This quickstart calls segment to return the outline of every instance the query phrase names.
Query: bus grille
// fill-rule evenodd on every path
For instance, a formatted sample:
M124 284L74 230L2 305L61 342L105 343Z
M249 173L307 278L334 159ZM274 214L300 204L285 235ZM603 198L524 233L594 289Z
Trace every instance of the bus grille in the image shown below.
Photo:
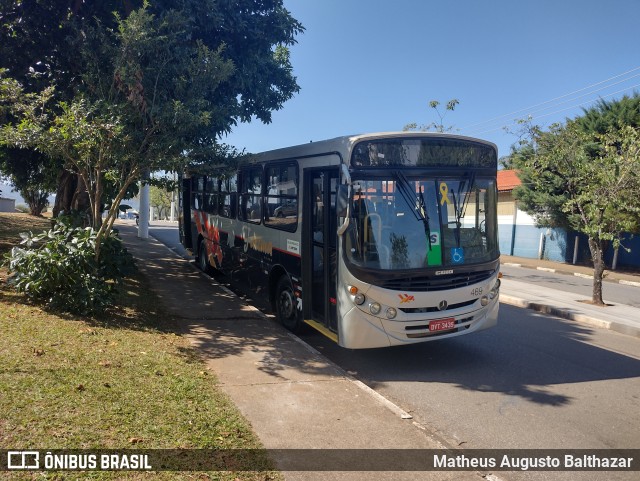
M430 306L432 307L412 308L398 308L402 311L409 314L421 313L444 312L437 306ZM448 304L446 310L453 310L469 306L475 303L479 299L475 298L477 299L473 299L459 303L453 304Z
M425 276L386 280L382 282L381 287L388 289L395 290L423 292L439 291L458 288L472 285L489 279L495 272L494 270L485 270L481 271L477 271L457 273L452 275L432 276Z

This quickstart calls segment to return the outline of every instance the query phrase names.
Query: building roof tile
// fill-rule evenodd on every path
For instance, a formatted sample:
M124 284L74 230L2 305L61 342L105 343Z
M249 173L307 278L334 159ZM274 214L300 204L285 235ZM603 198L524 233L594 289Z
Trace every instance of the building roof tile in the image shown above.
M513 170L499 170L497 173L497 184L499 192L506 192L511 191L517 186L521 185L521 182L517 175L517 171Z

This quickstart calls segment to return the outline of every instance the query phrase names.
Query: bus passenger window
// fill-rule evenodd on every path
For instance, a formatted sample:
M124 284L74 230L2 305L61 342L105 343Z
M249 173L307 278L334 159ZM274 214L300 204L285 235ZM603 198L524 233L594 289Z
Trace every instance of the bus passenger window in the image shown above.
M208 213L216 215L218 212L218 194L205 194L205 201L204 210Z
M239 219L255 223L260 223L262 215L262 169L259 165L242 171L242 180L240 200L240 212Z
M296 230L298 221L298 201L297 197L298 187L297 163L287 163L285 164L277 164L267 168L267 190L265 198L265 225L276 228L286 230L292 232Z
M205 176L193 176L192 179L191 207L192 209L199 210L203 209L203 194L205 182Z
M221 180L220 188L220 192L219 215L229 218L236 218L237 190L237 176L233 175L232 177Z

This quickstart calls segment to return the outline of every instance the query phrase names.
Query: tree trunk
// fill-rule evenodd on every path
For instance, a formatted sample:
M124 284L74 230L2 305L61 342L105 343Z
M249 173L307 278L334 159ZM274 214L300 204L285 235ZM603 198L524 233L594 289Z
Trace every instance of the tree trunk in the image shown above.
M85 181L81 175L75 174L77 185L72 197L71 204L71 209L80 214L81 224L84 227L88 227L93 225L91 205L90 198Z
M53 217L56 218L62 212L69 213L72 209L72 201L77 188L77 175L66 170L62 170L58 177L58 184L53 211Z
M20 193L28 205L30 211L30 215L37 216L41 216L42 212L46 207L48 203L48 192L43 192L39 190L26 189L19 192Z
M63 170L58 177L58 187L53 212L54 218L63 212L68 214L74 210L85 215L83 224L86 226L92 225L93 212L91 210L91 206L89 194L81 176L76 173L65 170Z
M76 210L80 212L85 212L90 215L92 214L91 209L91 204L89 194L87 190L87 187L82 177L83 176L77 176L77 187L73 195L72 202L72 209Z
M602 241L589 237L588 242L594 268L593 283L592 298L592 302L597 305L603 306L604 304L602 296L602 283L605 266L603 255L603 245Z

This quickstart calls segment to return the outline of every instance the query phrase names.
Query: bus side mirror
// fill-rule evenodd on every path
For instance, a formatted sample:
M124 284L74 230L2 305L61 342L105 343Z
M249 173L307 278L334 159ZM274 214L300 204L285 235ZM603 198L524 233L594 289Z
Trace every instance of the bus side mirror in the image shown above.
M347 210L349 198L349 186L345 184L340 184L338 187L336 205L336 209L338 217L347 217Z
M336 206L336 211L339 217L344 219L342 223L338 228L337 233L340 236L342 236L348 227L350 218L349 206L350 192L350 186L346 184L340 184L337 191Z

